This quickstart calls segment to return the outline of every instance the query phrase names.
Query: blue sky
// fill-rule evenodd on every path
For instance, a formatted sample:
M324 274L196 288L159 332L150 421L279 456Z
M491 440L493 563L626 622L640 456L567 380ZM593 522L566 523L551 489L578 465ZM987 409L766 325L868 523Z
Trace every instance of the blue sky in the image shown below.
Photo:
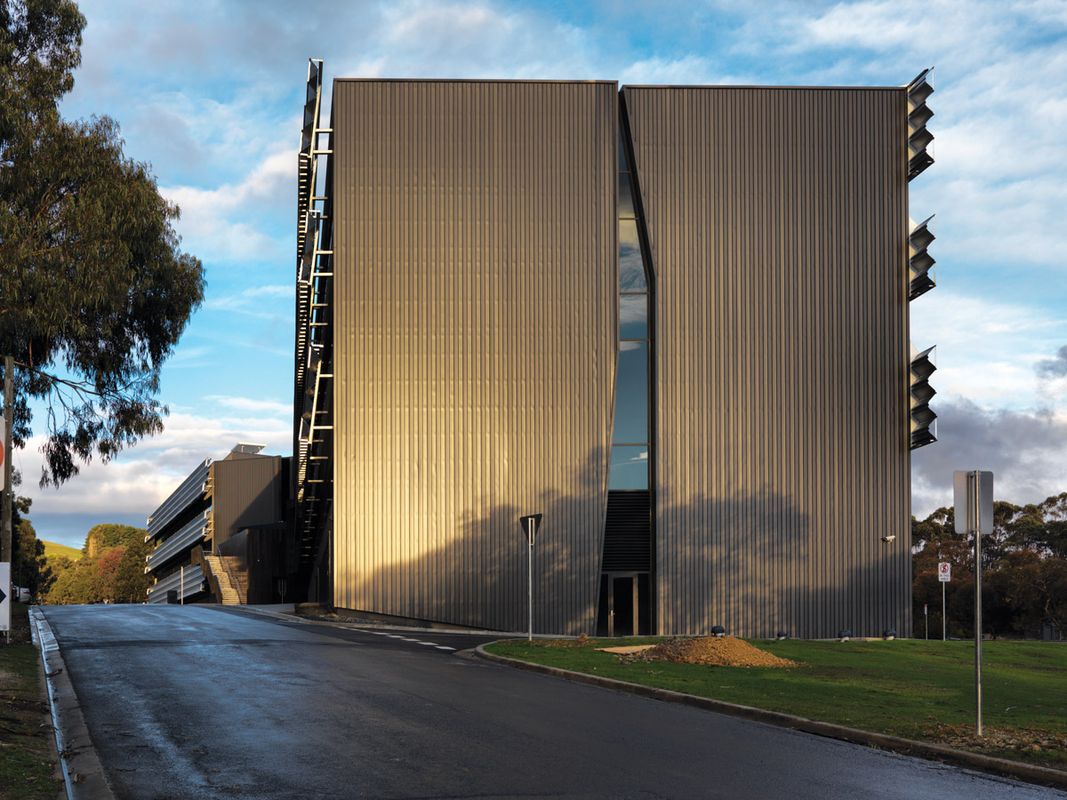
M181 206L183 247L203 259L208 283L206 299L164 372L161 397L172 408L166 430L106 464L93 463L60 490L36 488L40 459L35 442L14 458L26 477L22 490L34 499L32 518L42 537L79 545L89 524L104 521L143 523L145 515L205 456L221 457L236 440L258 442L287 455L290 431L296 149L307 57L324 57L328 76L599 78L625 83L899 85L933 64L935 165L911 184L911 214L917 221L935 212L938 288L912 303L912 339L917 349L938 345L937 399L941 441L914 454L913 503L919 515L949 501L952 469L979 466L996 471L999 497L1030 502L1067 489L1067 348L1067 173L1067 2L1044 0L1026 2L664 3L389 2L293 4L261 2L146 2L82 2L88 24L75 89L62 106L67 117L108 114L120 122L129 156L151 163L162 192Z

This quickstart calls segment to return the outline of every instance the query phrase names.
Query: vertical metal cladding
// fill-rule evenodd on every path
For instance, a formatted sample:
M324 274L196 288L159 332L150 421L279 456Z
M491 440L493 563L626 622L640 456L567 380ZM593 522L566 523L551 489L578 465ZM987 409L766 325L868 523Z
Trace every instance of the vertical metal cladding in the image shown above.
M285 520L284 494L285 488L282 484L282 457L254 455L217 461L211 463L212 481L213 549L243 528L279 523Z
M624 89L656 278L656 447L658 624L661 633L699 633L718 623L740 635L832 636L846 627L858 635L879 635L886 628L910 632L908 388L908 255L906 98L904 89L629 88Z
M605 509L615 351L616 240L615 193L617 94L615 83L393 81L335 81L333 103L335 243L335 590L335 605L379 613L504 629L524 628L526 608L526 550L517 519L528 512L546 515L535 551L535 630L568 633L592 630Z

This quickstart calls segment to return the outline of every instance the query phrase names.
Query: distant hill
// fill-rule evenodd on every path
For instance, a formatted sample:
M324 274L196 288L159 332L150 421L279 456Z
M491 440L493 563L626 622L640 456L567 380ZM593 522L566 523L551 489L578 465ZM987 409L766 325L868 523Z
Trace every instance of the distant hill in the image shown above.
M56 557L66 557L75 560L80 559L83 554L80 549L57 543L45 540L41 540L45 547L45 556L49 558Z

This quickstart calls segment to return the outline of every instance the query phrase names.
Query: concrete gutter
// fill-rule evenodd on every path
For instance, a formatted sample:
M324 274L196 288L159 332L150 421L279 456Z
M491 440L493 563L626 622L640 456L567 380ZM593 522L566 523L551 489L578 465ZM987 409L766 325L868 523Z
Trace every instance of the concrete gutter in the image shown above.
M886 734L875 733L792 715L604 677L552 667L493 654L480 645L474 651L478 657L509 666L649 698L691 706L711 711L907 755L964 767L1059 789L1067 789L1067 771L1037 766L939 745L912 740Z
M29 610L33 641L40 648L42 668L46 687L61 775L68 800L114 800L114 795L107 781L100 761L93 745L56 639L43 613L37 607Z

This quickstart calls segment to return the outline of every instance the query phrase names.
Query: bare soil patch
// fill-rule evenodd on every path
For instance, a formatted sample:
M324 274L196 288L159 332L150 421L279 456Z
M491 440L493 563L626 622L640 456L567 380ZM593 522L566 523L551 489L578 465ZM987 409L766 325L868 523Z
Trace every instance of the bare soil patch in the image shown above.
M982 738L976 735L972 725L957 725L935 724L931 729L932 737L952 747L997 755L1005 751L1039 756L1044 753L1067 753L1067 735L1047 731L1010 728L991 728L986 726Z
M735 637L719 637L673 638L660 643L651 648L624 658L636 661L661 661L712 666L770 668L786 668L798 666L798 662L776 656Z

